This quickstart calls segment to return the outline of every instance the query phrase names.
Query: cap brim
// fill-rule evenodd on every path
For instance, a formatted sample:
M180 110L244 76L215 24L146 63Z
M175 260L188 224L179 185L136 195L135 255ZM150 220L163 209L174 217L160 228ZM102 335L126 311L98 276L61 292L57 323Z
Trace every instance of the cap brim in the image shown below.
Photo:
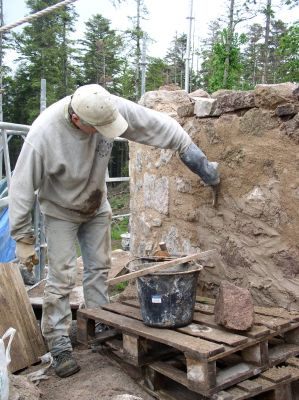
M94 126L95 129L104 136L110 138L115 138L121 135L127 130L128 126L128 125L127 121L123 118L121 114L118 114L118 117L112 123L100 126Z

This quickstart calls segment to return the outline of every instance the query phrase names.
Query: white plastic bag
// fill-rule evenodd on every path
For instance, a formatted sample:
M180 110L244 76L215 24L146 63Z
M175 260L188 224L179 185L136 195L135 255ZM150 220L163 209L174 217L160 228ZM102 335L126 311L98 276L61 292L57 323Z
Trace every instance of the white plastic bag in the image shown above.
M8 400L9 396L9 385L8 370L7 368L10 362L11 362L10 351L11 344L16 331L14 328L9 328L0 339L0 400ZM4 339L5 339L9 337L9 341L6 350L5 348Z

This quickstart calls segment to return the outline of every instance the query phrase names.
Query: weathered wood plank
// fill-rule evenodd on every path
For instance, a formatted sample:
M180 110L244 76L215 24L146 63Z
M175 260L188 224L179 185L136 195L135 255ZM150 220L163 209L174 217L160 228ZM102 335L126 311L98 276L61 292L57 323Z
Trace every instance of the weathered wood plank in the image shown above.
M257 393L258 392L262 389L262 386L254 381L255 380L246 380L237 384L237 387L245 391L246 391L252 395Z
M177 331L188 334L193 336L197 336L203 338L219 343L221 343L233 346L237 346L248 342L248 338L240 335L229 332L224 331L216 328L206 326L205 324L198 324L192 323L182 328L178 328Z
M285 361L288 357L299 355L299 345L293 344L280 344L270 349L269 354L269 360L270 366L277 365L277 364Z
M299 369L299 358L295 357L291 357L286 360L286 364L291 366L296 367Z
M125 316L116 314L106 310L97 308L98 309L84 309L78 311L79 317L84 318L89 318L98 320L108 325L132 334L142 336L148 339L162 343L173 347L183 352L187 351L196 358L200 359L204 359L224 351L224 346L201 339L190 336L186 337L184 334L174 331L166 329L159 329L145 326L142 322Z
M176 331L184 333L219 343L235 346L248 342L248 338L240 335L210 327L203 324L195 324L193 323L181 328L177 328ZM142 320L140 309L135 307L120 303L111 303L111 304L103 306L103 310L104 309L123 315L134 318L135 319Z
M257 325L262 325L267 327L271 329L278 330L290 327L291 326L290 321L285 319L274 317L259 314L255 314L254 319L254 323Z
M292 374L288 368L289 367L284 367L276 368L278 367L273 367L262 373L261 376L262 377L272 382L277 383L284 381L287 379L292 377Z
M299 313L295 311L289 311L285 309L281 308L273 307L266 307L254 306L254 311L259 314L277 317L290 320L299 321Z
M176 265L185 263L199 259L208 255L212 255L216 250L209 250L207 251L191 255L185 257L177 258L173 260L161 262L162 263L157 263L153 266L129 273L125 275L110 279L105 282L110 285L130 280L156 272Z
M15 328L17 332L12 343L11 352L11 356L12 360L9 368L11 373L27 367L39 361L39 357L46 353L47 351L31 305L18 267L14 264L9 264L0 264L0 318L0 336L2 336L9 327Z

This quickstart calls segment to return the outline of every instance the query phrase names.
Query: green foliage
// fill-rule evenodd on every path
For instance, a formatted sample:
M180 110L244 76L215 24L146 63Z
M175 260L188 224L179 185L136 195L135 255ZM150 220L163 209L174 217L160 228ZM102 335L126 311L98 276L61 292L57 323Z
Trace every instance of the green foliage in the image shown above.
M81 50L81 54L78 58L81 67L84 84L93 83L97 83L108 88L112 92L116 93L119 82L119 77L124 61L120 55L123 47L123 42L121 37L114 30L110 28L110 21L102 16L100 14L95 15L86 22L85 38L79 42L83 47Z
M226 48L227 32L225 28L218 39L213 46L210 60L207 62L206 66L209 70L208 77L208 90L210 93L223 88L230 89L234 89L239 87L240 78L242 70L240 46L244 43L246 39L245 35L241 35L235 34L231 44L229 54L227 54ZM226 87L223 87L223 82L225 63L227 56L229 57L229 70Z
M128 232L129 217L124 217L122 218L113 220L112 226L111 229L111 236L112 240L120 240L121 238L121 234Z
M287 81L299 82L299 24L297 23L291 26L290 26L286 33L281 37L277 51L277 52L281 57L281 62L278 67L278 71L280 78L280 82Z
M171 43L171 47L168 50L165 58L168 65L167 78L167 83L173 83L178 85L182 88L184 86L185 68L185 60L184 60L186 52L187 42L187 34L182 34L175 37Z
M167 76L168 66L164 60L160 58L150 58L147 69L146 90L146 91L150 91L157 90L158 88L166 83Z
M70 60L73 50L70 42L67 38L72 29L76 16L73 6L69 6L65 8L45 15L41 18L34 20L19 33L14 35L15 47L19 54L19 59L22 63L17 70L15 75L14 84L11 89L15 99L14 104L15 108L12 113L15 122L29 124L36 118L39 113L40 104L40 80L43 78L47 80L47 104L49 105L72 91L74 87L74 69ZM37 12L44 8L57 3L55 0L27 0L26 3L31 13ZM20 111L20 104L22 108Z

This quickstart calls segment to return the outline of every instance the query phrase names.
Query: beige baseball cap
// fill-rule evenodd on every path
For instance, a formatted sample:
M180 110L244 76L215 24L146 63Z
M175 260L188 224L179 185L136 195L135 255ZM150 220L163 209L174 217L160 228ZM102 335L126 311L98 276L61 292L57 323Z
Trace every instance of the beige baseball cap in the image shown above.
M99 132L103 135L110 138L114 138L123 134L128 127L128 123L119 112L110 93L98 84L90 84L79 87L74 93L71 100L71 106L73 110L82 120L91 125Z

